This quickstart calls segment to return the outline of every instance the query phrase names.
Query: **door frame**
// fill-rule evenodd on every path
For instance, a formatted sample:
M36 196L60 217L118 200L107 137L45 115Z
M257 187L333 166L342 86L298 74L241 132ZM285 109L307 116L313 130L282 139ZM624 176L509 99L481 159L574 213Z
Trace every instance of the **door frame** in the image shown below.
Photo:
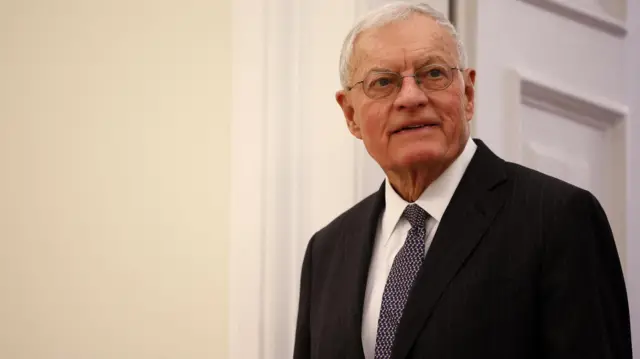
M331 29L326 28L327 23L310 8L318 4L294 0L233 0L232 5L232 62L231 175L229 230L229 305L228 332L229 358L281 359L293 346L301 262L310 232L317 226L314 221L319 213L327 217L331 215L326 208L332 205L317 200L327 189L309 173L332 173L328 161L311 161L306 155L322 152L322 133L311 132L299 118L310 115L308 105L317 105L318 98L328 98L339 88L337 51L340 43L331 41L332 48L324 54L320 44L309 40L309 36L350 26L356 14L367 8L369 0L325 0L344 10L332 19ZM356 141L340 139L335 145L341 149L341 162L351 169L342 175L347 183L335 187L326 202L338 198L348 203L354 202L360 192L360 181L356 180L358 156ZM335 83L324 83L317 88L309 85L312 74L305 72L317 58L318 52L326 63L335 63ZM311 114L317 118L335 119L338 109L336 105ZM324 79L314 78L310 83L318 83Z

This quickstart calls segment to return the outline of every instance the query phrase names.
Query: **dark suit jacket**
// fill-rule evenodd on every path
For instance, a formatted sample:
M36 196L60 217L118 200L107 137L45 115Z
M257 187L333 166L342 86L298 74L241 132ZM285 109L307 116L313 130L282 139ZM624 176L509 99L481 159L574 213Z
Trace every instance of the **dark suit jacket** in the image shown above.
M623 274L610 226L600 204L589 192L522 166L501 160L480 141L475 139L478 148L443 217L408 300L397 333L392 358L465 359L516 359L539 358L578 359L631 359L630 318ZM294 359L363 359L361 328L365 290L377 223L385 205L383 185L378 192L365 199L338 217L311 238L304 257L294 352Z

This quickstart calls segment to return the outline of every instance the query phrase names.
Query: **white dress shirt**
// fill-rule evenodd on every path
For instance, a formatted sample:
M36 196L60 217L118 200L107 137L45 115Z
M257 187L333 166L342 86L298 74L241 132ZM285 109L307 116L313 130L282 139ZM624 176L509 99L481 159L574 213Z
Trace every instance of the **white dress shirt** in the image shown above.
M362 343L366 359L374 359L377 330L384 288L395 257L404 243L411 226L407 220L401 217L404 210L409 203L399 196L391 186L387 177L385 184L385 208L379 220L368 277L364 305L362 328ZM425 239L426 244L425 255L428 250L443 215L464 173L476 150L477 146L470 137L463 151L458 157L421 195L415 202L429 214L426 226L427 237Z

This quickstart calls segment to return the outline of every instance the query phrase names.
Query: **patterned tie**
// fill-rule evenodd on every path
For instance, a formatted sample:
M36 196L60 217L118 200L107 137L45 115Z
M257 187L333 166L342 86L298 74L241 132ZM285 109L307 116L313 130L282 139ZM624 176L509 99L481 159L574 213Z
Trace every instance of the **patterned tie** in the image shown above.
M384 290L378 324L375 351L375 359L389 359L391 356L396 330L402 316L403 310L415 278L423 262L425 248L426 226L427 212L415 204L409 204L402 215L412 224L405 242L395 258Z

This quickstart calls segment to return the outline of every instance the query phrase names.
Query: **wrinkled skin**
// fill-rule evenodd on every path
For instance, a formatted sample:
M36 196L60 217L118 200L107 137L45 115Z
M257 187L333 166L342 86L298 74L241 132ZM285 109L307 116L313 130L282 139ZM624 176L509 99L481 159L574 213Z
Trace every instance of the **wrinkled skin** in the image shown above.
M380 99L372 99L366 96L361 85L355 86L351 91L341 90L336 93L336 99L344 114L348 128L355 137L362 140L368 152L381 167L400 196L410 202L415 201L421 194L461 153L469 137L469 125L474 113L474 95L475 69L453 70L453 81L449 87L443 90L432 92L424 92L411 77L405 77L400 90L391 96ZM382 27L366 30L357 37L351 62L350 85L362 80L374 68L389 70L405 75L412 74L425 64L438 63L453 67L460 67L455 41L449 33L432 19L424 15L414 14L406 19L391 23ZM395 132L400 128L410 124L427 123L431 125L416 130Z

